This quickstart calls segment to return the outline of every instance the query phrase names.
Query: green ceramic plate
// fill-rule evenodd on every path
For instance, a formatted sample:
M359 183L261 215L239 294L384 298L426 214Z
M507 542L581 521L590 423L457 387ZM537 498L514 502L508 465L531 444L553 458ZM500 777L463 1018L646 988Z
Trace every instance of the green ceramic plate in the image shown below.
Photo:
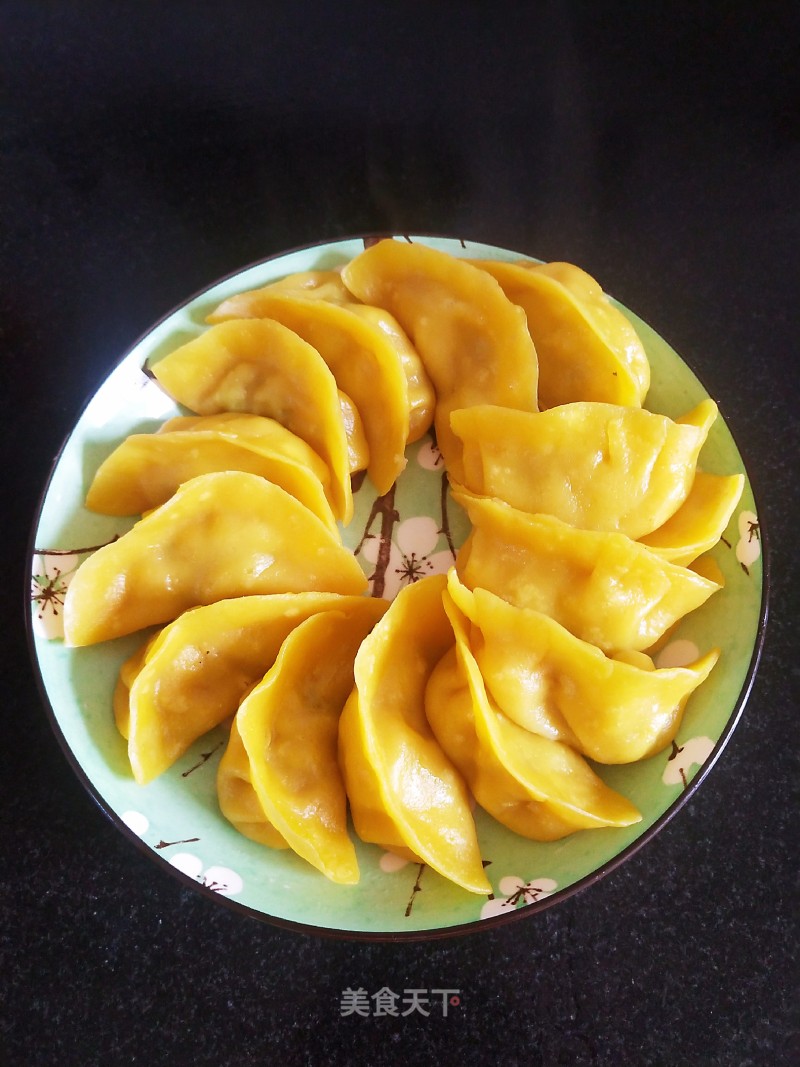
M144 788L134 783L110 705L119 665L141 641L138 635L91 647L68 650L60 639L61 607L69 577L92 550L124 532L133 522L95 515L82 508L84 494L97 465L129 433L155 428L178 409L143 372L144 363L193 337L204 328L204 317L221 299L296 271L336 267L363 250L362 239L319 244L269 259L228 278L188 301L149 331L117 365L90 400L55 464L33 532L30 628L31 644L57 735L82 781L111 819L164 869L243 913L296 929L361 938L421 938L484 929L554 904L613 869L661 828L693 791L719 755L742 710L757 666L766 614L760 528L749 482L728 530L712 553L725 577L725 588L685 620L660 655L662 663L683 663L715 646L723 650L720 662L689 703L676 744L652 758L630 766L602 769L603 778L639 806L644 820L632 828L584 831L552 844L531 843L507 830L477 810L479 840L494 896L487 901L457 888L428 868L404 862L372 845L357 844L361 880L357 887L336 886L290 852L269 850L238 834L219 813L215 792L216 769L226 738L222 729L204 737L169 771ZM409 447L407 469L398 484L385 596L416 576L446 570L467 531L464 515L451 500L442 505L442 474L428 438ZM623 307L641 336L653 369L647 408L675 417L687 411L707 395L697 378L663 339ZM702 468L718 474L747 472L722 417L714 425L701 457ZM343 536L352 549L381 521L369 481L355 494L356 514ZM412 238L459 256L518 259L519 253L452 239ZM358 554L368 575L374 569L368 548Z

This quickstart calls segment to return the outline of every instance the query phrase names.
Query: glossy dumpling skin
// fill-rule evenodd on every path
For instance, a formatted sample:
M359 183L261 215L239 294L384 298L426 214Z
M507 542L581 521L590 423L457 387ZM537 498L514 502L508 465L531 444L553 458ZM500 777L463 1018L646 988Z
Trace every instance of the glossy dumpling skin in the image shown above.
M99 467L87 493L86 506L91 510L110 515L136 515L152 509L167 501L182 483L202 474L228 470L246 471L261 476L285 489L328 525L335 528L335 519L324 491L330 480L327 466L306 442L274 420L255 415L221 414L212 416L178 417L169 420L155 433L133 434L126 438Z
M690 493L700 450L717 413L716 405L709 399L678 421L642 409L605 404L573 403L534 414L481 405L452 412L452 428L463 444L463 479L453 479L474 494L499 498L522 511L553 515L569 524L584 529L623 533L635 540L656 529L675 513Z
M477 403L491 403L528 411L537 411L538 368L535 349L528 333L523 310L512 304L494 279L471 264L422 245L384 239L366 250L343 268L344 283L363 303L384 308L399 322L419 354L436 392L435 431L448 470L460 477L460 444L450 429L450 411Z
M217 792L220 809L225 818L242 834L259 843L272 848L285 850L290 847L289 843L269 820L266 815L253 785L250 761L234 717L231 727L228 743L219 764L217 778Z
M496 499L455 492L455 499L465 507L474 527L455 560L460 579L469 589L484 588L518 607L530 608L550 616L576 636L609 652L620 649L647 650L680 618L702 605L721 586L689 570L668 563L623 534L580 530L552 516L524 513Z
M122 668L115 703L117 722L128 743L128 752L135 780L142 785L156 777L174 763L195 740L233 716L246 693L261 680L273 664L285 639L297 625L319 612L334 610L347 614L364 611L365 597L308 592L228 599L184 613L143 645Z
M379 329L346 307L318 300L262 291L257 310L261 316L281 323L301 337L319 353L332 372L339 388L351 398L361 416L369 449L368 474L379 494L387 492L405 467L404 451L409 435L409 407L408 386L402 363L396 350ZM219 323L236 312L236 298L220 306L208 319Z
M275 664L243 700L235 717L236 728L248 758L251 785L266 819L299 855L336 883L355 884L360 877L355 852L347 831L347 799L336 752L340 713L353 687L353 662L360 643L388 606L379 600L364 597L360 610L345 614L335 611L318 614L299 624L285 639ZM226 771L224 760L220 767L219 784Z
M715 546L722 536L740 500L744 487L744 475L714 475L698 470L687 498L681 506L662 526L641 538L641 543L660 557L681 566L687 566L701 555Z
M295 272L258 289L239 294L229 299L236 302L237 314L233 317L250 317L254 313L249 309L256 305L262 293L282 293L288 295L324 300L330 302L340 304L352 301L352 296L343 283L340 272L335 270L317 270L311 271ZM254 317L259 317L257 310Z
M608 299L595 279L576 266L566 263L508 263L482 260L473 262L496 279L509 299L525 310L528 326L539 360L539 404L543 409L578 401L588 401L637 406L643 404L650 382L650 369L645 351L631 323Z
M687 699L707 677L719 657L718 650L711 651L690 666L656 670L641 652L635 658L642 666L605 656L601 650L573 636L555 621L538 612L514 607L485 590L468 591L451 572L448 588L456 605L472 624L468 642L490 695L507 717L529 729L536 708L560 714L576 738L573 745L586 756L604 764L628 763L651 756L669 744L676 734Z
M331 474L330 491L334 514L346 523L353 515L347 440L335 377L316 350L291 330L272 320L246 319L221 322L153 364L149 370L167 394L193 412L202 415L237 412L271 417L304 440L326 463Z
M426 683L436 663L453 642L453 634L442 604L445 576L431 576L403 588L359 650L355 663L355 685L340 720L339 755L355 828L362 840L375 843L406 858L427 863L445 877L474 893L487 894L492 891L483 869L468 793L462 778L444 754L425 717L424 700Z
M581 829L630 825L640 820L640 814L631 803L604 784L581 756L566 744L531 733L507 718L489 696L466 638L466 622L445 593L445 605L454 627L457 645L447 653L433 671L426 690L426 714L439 743L464 776L478 803L503 825L527 838L543 841L556 840Z
M220 472L197 477L183 484L168 501L141 519L121 538L99 549L80 566L68 588L64 609L65 642L72 646L92 644L171 620L192 607L235 596L313 590L350 594L362 593L368 584L360 566L335 533L286 491L256 475L241 472Z

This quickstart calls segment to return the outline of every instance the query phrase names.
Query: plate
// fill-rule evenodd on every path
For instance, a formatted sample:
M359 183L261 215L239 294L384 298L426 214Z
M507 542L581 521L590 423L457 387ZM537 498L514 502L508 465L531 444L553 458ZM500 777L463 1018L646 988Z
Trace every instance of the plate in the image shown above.
M219 813L215 789L216 768L226 740L222 728L204 737L172 768L146 787L133 783L124 742L114 725L111 697L120 665L140 642L140 634L81 649L67 649L60 638L61 610L67 583L83 558L133 525L131 521L92 514L83 508L84 493L98 464L128 433L152 430L179 410L143 371L144 364L202 332L205 316L224 298L296 271L334 268L365 248L361 238L319 244L267 259L229 277L197 295L159 322L122 358L90 400L61 450L43 496L32 534L31 606L28 621L30 644L55 732L79 778L111 820L163 870L239 912L294 929L355 938L411 939L458 934L492 927L548 908L608 873L654 836L692 794L720 754L744 707L756 670L767 612L761 524L749 481L727 531L712 554L725 579L725 588L683 621L659 654L661 663L677 663L713 647L721 648L721 661L689 702L677 739L668 750L631 766L602 768L603 778L640 808L643 822L629 828L582 831L555 843L534 843L507 831L478 808L476 818L481 851L494 895L487 900L457 888L428 867L403 861L375 846L356 842L362 880L354 887L336 886L291 852L270 850L240 835ZM464 514L442 495L442 473L429 437L408 447L408 468L398 483L385 595L417 576L447 569L468 528ZM617 303L638 331L651 363L652 382L645 406L676 418L708 395L698 379L667 343L635 315ZM738 449L721 416L712 428L701 457L703 469L720 474L747 473ZM342 536L353 550L382 514L367 480L355 494L355 517ZM454 255L513 260L521 253L451 238L411 237ZM373 568L362 547L359 556L367 573Z

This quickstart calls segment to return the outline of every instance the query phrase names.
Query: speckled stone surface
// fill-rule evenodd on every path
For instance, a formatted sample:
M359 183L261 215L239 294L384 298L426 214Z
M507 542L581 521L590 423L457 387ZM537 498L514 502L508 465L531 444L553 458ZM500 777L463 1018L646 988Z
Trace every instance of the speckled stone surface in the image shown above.
M773 1067L798 1062L797 997L798 413L800 403L798 74L791 45L799 27L788 3L759 14L738 5L643 5L401 4L103 4L78 0L68 5L3 3L0 157L0 343L3 349L3 529L6 589L3 599L0 810L0 1064L40 1065L426 1063ZM582 265L669 340L719 401L750 467L771 556L772 605L762 663L743 719L710 778L660 835L613 874L557 907L491 932L436 943L356 944L289 933L236 915L165 876L119 834L85 794L51 733L29 662L23 623L27 537L51 463L84 402L111 366L152 322L211 280L273 252L322 238L386 231L459 234ZM445 1018L436 998L429 1016L341 1016L343 992L458 989Z

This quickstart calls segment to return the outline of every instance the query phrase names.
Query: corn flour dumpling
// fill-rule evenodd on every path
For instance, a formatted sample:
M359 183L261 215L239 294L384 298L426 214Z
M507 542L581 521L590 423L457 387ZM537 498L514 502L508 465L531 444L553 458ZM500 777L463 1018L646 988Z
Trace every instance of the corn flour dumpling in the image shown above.
M604 784L580 755L565 743L531 733L504 716L487 692L466 637L468 624L446 592L443 600L455 632L456 644L435 667L426 690L426 715L437 739L462 774L479 804L497 820L515 832L533 840L554 841L578 830L609 826L627 826L640 821L641 815L629 801Z
M525 310L529 332L536 348L539 364L539 407L548 408L578 401L602 402L623 405L641 406L650 385L650 369L646 354L633 326L623 314L612 305L594 278L576 266L566 263L511 263L477 260L472 262L497 280L508 298Z
M380 331L393 347L399 358L406 378L409 410L409 426L407 442L412 443L418 440L430 429L434 418L436 399L433 387L418 353L396 319L384 309L356 303L349 303L347 309Z
M288 328L271 320L254 319L222 322L165 356L150 368L155 379L172 398L196 414L207 415L231 412L254 414L272 418L306 441L328 466L331 477L330 487L331 503L336 517L348 523L353 509L347 440L336 379L317 351Z
M719 657L719 650L712 650L688 667L654 669L649 658L638 652L619 659L607 657L600 649L575 637L553 620L534 610L517 608L484 589L467 590L452 571L448 588L455 604L470 621L469 644L490 695L506 716L529 729L536 709L557 711L575 736L575 747L585 756L606 764L628 763L648 757L663 749L675 737L688 696L705 680Z
M174 763L194 741L235 714L242 699L274 663L283 642L296 626L317 613L334 610L347 615L371 610L363 606L369 598L320 592L304 592L292 594L257 595L224 600L187 611L143 644L121 668L115 701L118 727L128 741L128 753L135 780L142 785L156 777Z
M405 467L405 449L409 434L409 404L407 380L397 351L380 330L345 307L320 300L263 292L258 304L259 314L269 320L277 321L294 332L318 352L332 372L339 388L351 398L361 417L369 449L368 473L379 495L387 492ZM220 322L230 315L224 304L208 317L211 322Z
M184 483L168 501L138 521L125 535L95 552L78 569L67 591L64 609L65 642L72 646L92 644L171 620L192 607L235 596L316 590L354 595L366 590L367 580L354 556L342 545L338 535L283 489L253 474L229 471L203 475Z
M537 411L537 356L526 326L524 312L509 301L495 280L466 261L421 245L384 239L357 256L342 270L346 286L365 304L384 308L399 322L419 354L436 392L435 426L437 442L449 471L460 478L460 444L450 429L450 411L477 403L492 403L526 411Z
M266 816L253 786L250 761L240 735L235 716L231 726L228 743L220 761L217 778L217 788L218 800L222 814L243 835L267 847L286 850L291 846Z
M553 515L569 524L584 529L624 533L634 541L663 525L687 499L694 479L698 455L717 413L715 402L707 400L678 421L637 408L578 402L534 414L482 404L452 412L452 428L463 444L463 478L452 479L474 494L498 498L525 512Z
M687 566L718 543L728 524L738 504L744 489L744 474L720 476L698 470L687 498L677 511L659 528L639 539L652 553L679 566Z
M343 283L340 271L332 270L313 270L293 273L257 289L241 293L229 298L231 302L236 302L237 313L231 317L261 317L257 311L253 313L250 309L256 306L261 294L278 292L290 295L323 300L340 304L352 301L352 296Z
M651 646L682 617L700 606L721 586L689 570L666 562L623 534L580 530L552 516L524 513L501 501L457 491L453 497L467 510L473 529L457 555L456 568L459 578L469 589L484 588L517 607L533 609L551 617L576 636L609 652L622 649L643 650Z
M424 700L425 688L432 669L454 640L442 603L446 578L438 574L404 587L362 645L355 659L355 685L342 714L339 731L339 756L355 829L363 841L372 842L413 861L425 863L465 889L482 895L492 892L482 864L468 793L462 778L444 754L425 717Z
M168 500L182 483L202 474L228 470L243 471L259 475L285 489L332 529L336 524L325 490L331 480L327 466L306 442L274 420L255 415L222 414L210 416L178 417L168 420L156 433L139 433L128 436L98 468L87 493L86 508L108 515L135 515L153 509Z
M334 882L353 885L360 879L355 851L347 832L347 799L337 756L338 725L342 709L353 687L353 662L359 645L389 605L379 600L364 597L359 609L346 614L334 610L315 615L300 624L286 637L274 665L241 702L235 720L237 735L247 755L250 781L264 818L296 852ZM223 814L228 768L224 757L219 769L218 786Z

